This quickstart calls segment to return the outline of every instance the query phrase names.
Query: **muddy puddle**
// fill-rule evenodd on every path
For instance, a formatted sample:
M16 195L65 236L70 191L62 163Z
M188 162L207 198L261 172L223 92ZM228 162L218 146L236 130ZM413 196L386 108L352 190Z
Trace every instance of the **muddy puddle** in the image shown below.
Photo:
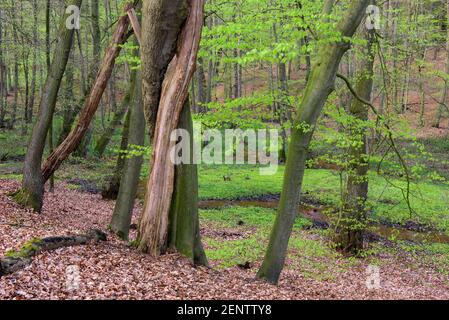
M438 231L428 231L422 232L408 229L396 226L391 226L381 223L372 223L369 227L369 232L384 239L395 240L409 241L417 243L442 243L449 244L449 235L443 233ZM272 209L276 209L279 201L273 197L269 197L268 199L258 200L212 200L200 201L199 206L202 209L217 209L234 206L247 207L259 207ZM321 228L329 226L328 219L326 215L322 213L323 208L317 208L317 206L302 204L299 209L299 215L312 221L315 226Z

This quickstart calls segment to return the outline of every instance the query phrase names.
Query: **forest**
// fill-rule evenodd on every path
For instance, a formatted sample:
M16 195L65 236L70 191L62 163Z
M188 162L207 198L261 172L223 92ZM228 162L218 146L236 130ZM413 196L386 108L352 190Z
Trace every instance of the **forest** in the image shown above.
M0 0L0 300L449 300L449 0Z

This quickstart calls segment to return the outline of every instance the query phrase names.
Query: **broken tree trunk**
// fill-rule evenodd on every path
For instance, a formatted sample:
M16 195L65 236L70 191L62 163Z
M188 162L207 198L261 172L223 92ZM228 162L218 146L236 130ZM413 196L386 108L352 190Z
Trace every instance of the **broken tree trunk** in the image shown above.
M188 95L189 84L194 73L204 16L204 0L190 1L190 11L186 22L180 34L178 48L176 55L171 62L164 79L157 117L154 139L151 172L147 187L147 193L139 229L138 244L139 250L156 256L166 251L169 218L169 214L174 186L175 167L170 158L169 150L176 144L170 140L172 131L177 128L181 112Z
M48 180L51 175L58 169L61 164L79 145L82 139L86 133L98 107L101 99L113 70L116 60L121 50L121 46L126 42L130 35L128 32L129 22L128 15L123 15L119 20L110 45L106 51L102 65L97 75L96 79L89 96L86 100L79 117L78 122L63 143L58 146L55 150L47 159L42 167L42 174L44 182Z
M0 259L0 277L17 271L24 268L31 263L33 257L43 252L54 250L59 248L83 245L86 245L92 242L106 241L107 237L105 233L99 230L94 229L88 231L84 234L78 235L50 237L41 239L34 239L23 245L20 251L8 252L4 258Z

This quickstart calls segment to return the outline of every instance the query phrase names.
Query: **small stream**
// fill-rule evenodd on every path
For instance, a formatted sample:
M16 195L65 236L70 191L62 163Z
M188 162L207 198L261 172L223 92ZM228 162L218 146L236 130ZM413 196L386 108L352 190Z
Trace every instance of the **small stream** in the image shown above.
M382 238L391 239L421 243L440 243L449 244L449 235L436 231L431 231L421 232L408 229L404 227L392 226L382 223L372 223L369 227L369 231L373 234ZM217 209L234 206L247 207L259 207L273 209L277 208L279 200L274 198L268 198L270 199L256 200L212 200L200 201L199 206L202 209ZM312 221L316 225L320 226L320 227L329 225L329 221L326 215L322 213L322 208L311 205L301 205L299 209L299 214L303 217Z

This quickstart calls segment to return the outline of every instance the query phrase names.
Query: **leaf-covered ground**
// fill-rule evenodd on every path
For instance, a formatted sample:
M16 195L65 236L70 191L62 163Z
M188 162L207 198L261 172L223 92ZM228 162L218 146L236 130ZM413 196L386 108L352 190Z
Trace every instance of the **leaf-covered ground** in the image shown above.
M227 268L217 267L213 269L192 267L188 260L176 254L170 254L156 259L139 253L110 234L107 243L60 249L39 255L28 268L0 279L0 299L343 299L449 299L449 279L446 273L431 264L425 264L420 256L403 251L387 251L376 255L374 259L359 259L350 263L345 259L329 259L323 254L319 265L309 256L301 255L302 246L294 246L287 262L287 267L277 287L255 280L255 274L260 262L255 260L250 269L243 269L237 266ZM0 180L0 256L11 249L18 249L23 243L34 238L82 232L89 228L99 228L106 231L113 207L113 202L104 201L97 195L83 193L65 188L64 184L58 184L55 194L47 194L43 214L36 215L19 207L8 198L6 194L16 189L20 183L12 180ZM231 241L239 234L224 230L211 230L215 225L218 229L219 225L205 221L203 229L205 239L225 237L219 241ZM367 266L374 263L380 266L381 289L369 290L366 285ZM67 269L70 265L79 268L79 289L70 291L67 285ZM333 276L321 279L308 276L313 268L326 264ZM304 232L303 237L315 242L313 233ZM216 261L211 261L213 266L217 265ZM206 247L210 247L206 240Z

